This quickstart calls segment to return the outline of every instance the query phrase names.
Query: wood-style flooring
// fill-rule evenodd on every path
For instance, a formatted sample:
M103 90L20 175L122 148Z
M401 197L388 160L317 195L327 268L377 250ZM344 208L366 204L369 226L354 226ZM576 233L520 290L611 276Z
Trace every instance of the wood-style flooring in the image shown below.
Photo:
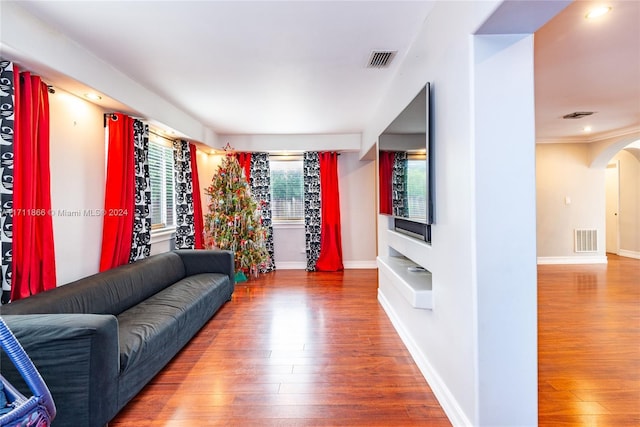
M109 427L254 426L450 426L449 421L377 301L377 270L348 270L342 273L307 273L302 271L282 270L237 285L235 295L157 377L110 423ZM589 426L612 427L640 426L640 261L609 255L609 265L543 266L538 267L539 359L539 426Z
M640 426L640 260L608 255L608 265L544 265L538 267L538 309L539 425L552 427L571 426L589 426L612 427Z

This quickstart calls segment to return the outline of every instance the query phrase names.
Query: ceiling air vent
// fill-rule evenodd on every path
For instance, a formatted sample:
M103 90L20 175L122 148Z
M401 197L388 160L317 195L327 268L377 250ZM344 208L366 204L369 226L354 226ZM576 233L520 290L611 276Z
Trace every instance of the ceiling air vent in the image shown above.
M594 112L584 111L577 111L579 112L574 112L563 116L563 119L578 119L594 114Z
M387 68L395 56L398 51L372 51L367 67L368 68Z

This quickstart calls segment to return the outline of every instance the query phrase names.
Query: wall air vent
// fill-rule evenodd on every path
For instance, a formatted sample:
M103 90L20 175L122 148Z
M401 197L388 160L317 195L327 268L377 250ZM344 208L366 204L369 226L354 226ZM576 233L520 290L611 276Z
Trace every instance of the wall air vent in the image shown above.
M594 112L584 111L577 111L563 116L563 119L579 119L594 114Z
M368 61L367 68L387 68L395 56L398 51L373 51Z
M574 237L575 251L576 253L589 252L598 252L598 242L597 229L574 229Z

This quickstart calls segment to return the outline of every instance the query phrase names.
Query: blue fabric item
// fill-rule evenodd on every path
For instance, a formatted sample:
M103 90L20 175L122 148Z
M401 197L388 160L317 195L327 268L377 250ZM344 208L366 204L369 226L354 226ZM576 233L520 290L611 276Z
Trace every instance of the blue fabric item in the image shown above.
M4 389L4 385L1 381L0 384L0 415L7 413L11 411L11 406L9 406L9 402L8 402Z

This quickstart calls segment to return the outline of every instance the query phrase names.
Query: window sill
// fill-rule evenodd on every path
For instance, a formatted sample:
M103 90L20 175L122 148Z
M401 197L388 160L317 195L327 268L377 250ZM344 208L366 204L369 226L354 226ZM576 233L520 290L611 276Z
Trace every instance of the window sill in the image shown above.
M162 242L170 240L175 233L175 227L169 227L165 228L161 228L157 229L151 231L151 244L156 243Z
M276 221L272 222L272 227L275 229L297 229L304 228L305 224L304 220L298 220L296 221L280 221L276 222Z

